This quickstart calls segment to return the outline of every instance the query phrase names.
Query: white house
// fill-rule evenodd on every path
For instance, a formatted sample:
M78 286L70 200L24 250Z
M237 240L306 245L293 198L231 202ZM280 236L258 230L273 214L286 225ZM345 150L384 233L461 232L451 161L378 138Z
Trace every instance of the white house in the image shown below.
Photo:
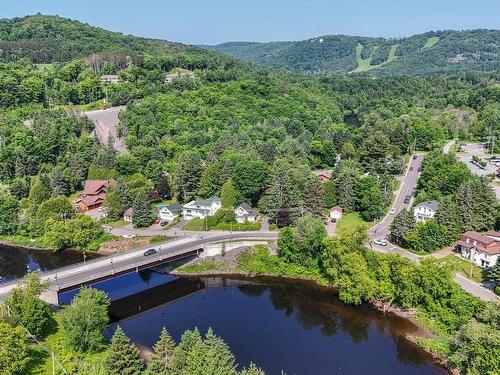
M192 201L183 206L182 209L183 216L185 220L190 220L194 218L199 218L203 219L206 217L214 215L221 207L221 200L217 197L213 197L208 199L200 199Z
M125 212L123 216L123 220L128 222L132 222L133 218L133 209L134 208L130 207Z
M457 244L455 249L460 253L462 257L470 260L481 267L486 268L494 266L497 262L500 256L500 232L489 232L484 235L474 231L468 231L463 234Z
M246 222L255 223L256 219L256 214L254 210L253 210L251 206L245 203L241 203L235 210L235 214L236 220L238 223L242 223Z
M180 215L183 211L182 206L178 203L176 202L163 207L159 210L158 217L159 217L161 221L165 221L170 222Z
M414 212L414 217L417 223L421 222L425 222L431 219L433 219L438 209L438 202L433 200L431 201L426 201L419 204L415 206L413 210Z
M330 210L329 216L331 221L334 222L338 221L342 216L343 210L340 206L334 206L336 207L332 207Z

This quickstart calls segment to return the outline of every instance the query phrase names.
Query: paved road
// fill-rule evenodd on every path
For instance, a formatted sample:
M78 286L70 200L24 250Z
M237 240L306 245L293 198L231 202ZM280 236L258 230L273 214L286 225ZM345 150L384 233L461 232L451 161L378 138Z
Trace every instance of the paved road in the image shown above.
M92 119L95 125L95 134L103 145L107 145L108 143L109 136L112 136L114 140L114 148L117 152L122 153L126 151L123 140L118 137L117 127L119 122L118 114L126 108L124 105L103 110L99 110L84 112L84 115Z
M420 173L418 171L422 162L424 154L422 152L415 155L416 158L412 158L408 166L405 175L400 179L401 183L396 195L395 200L391 209L395 210L395 214L387 214L380 222L370 229L369 234L371 239L382 238L387 238L390 232L390 226L395 215L403 209L408 209L411 203L404 203L405 196L412 196L413 192L417 185Z
M42 275L42 280L49 281L50 285L49 289L55 290L76 285L131 269L142 266L146 264L184 254L197 249L208 243L231 240L235 241L248 239L271 240L277 240L277 233L261 233L263 232L241 233L223 234L208 236L204 236L198 235L152 245L143 248L131 250L117 255L108 256L66 267L61 268L47 272ZM0 287L0 300L11 290L17 285L15 281L7 284ZM144 257L144 249L153 247L158 251L156 255Z

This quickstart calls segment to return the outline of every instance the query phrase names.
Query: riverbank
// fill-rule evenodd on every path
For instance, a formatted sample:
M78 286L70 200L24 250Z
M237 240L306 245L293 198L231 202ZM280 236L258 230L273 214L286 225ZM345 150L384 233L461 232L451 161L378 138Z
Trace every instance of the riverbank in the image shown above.
M261 267L252 268L259 259L252 259L252 248L244 247L232 251L226 254L207 258L196 258L169 272L173 275L184 277L215 277L235 279L268 281L290 283L296 282L305 283L312 287L335 292L338 296L338 288L328 283L324 278L309 270L308 275L301 274L299 268L294 268L292 274L285 272L263 272ZM388 305L378 301L373 301L367 304L372 308L384 314L404 319L414 325L418 329L411 335L405 335L406 339L430 355L436 364L444 368L451 374L460 374L457 370L449 367L447 359L434 351L430 345L423 345L439 338L431 330L416 318L416 309L403 309L393 305ZM267 255L278 260L277 256ZM268 264L264 268L269 269Z

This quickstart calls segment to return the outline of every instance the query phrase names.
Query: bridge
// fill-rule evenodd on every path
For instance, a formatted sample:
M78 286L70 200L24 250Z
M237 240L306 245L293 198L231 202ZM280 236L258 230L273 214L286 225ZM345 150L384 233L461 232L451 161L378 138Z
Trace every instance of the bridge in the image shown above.
M110 256L102 257L77 264L60 268L43 273L41 279L49 283L49 287L40 297L47 302L57 305L59 301L58 295L59 293L127 273L147 268L164 263L199 255L211 244L225 242L268 241L273 241L277 239L277 233L269 232L248 232L244 233L218 234L213 235L209 234L183 238L151 245L145 248L135 249L122 253ZM4 299L10 291L18 285L18 279L0 286L0 300ZM149 248L155 248L157 253L150 256L144 256L144 251Z

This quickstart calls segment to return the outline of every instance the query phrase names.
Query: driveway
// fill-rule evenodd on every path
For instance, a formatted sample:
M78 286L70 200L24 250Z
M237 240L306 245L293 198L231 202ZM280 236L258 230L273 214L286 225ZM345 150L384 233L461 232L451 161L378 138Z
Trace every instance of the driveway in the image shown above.
M113 148L118 152L123 154L126 150L123 140L118 137L117 127L119 122L118 114L126 108L124 105L103 110L99 110L83 112L83 114L90 118L94 122L95 126L94 134L104 146L108 144L109 137L112 136L114 140Z
M467 143L462 152L458 152L457 156L459 160L465 163L471 171L473 173L479 176L482 176L490 174L495 174L497 167L493 164L487 163L485 169L481 168L476 165L471 163L472 156L475 155L481 158L486 161L493 155L487 154L485 150L482 145L471 143ZM499 180L497 179L492 181L490 185L495 192L497 201L500 199L500 187Z

